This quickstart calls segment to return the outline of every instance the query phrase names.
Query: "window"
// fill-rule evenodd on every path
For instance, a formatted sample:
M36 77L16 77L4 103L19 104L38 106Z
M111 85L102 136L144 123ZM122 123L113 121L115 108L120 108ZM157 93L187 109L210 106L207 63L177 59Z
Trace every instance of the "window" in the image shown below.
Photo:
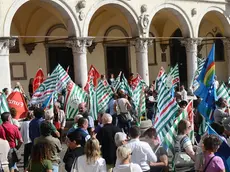
M157 61L156 46L156 39L153 39L152 46L149 46L148 51L148 60L149 66L157 65ZM154 34L150 32L149 35L151 37L155 37L155 35Z
M216 39L214 40L215 46L215 61L224 61L225 57L224 59L224 53L225 55L224 50L224 45L222 39L220 38L221 39ZM218 33L217 32L216 37L222 37L224 36L220 33Z

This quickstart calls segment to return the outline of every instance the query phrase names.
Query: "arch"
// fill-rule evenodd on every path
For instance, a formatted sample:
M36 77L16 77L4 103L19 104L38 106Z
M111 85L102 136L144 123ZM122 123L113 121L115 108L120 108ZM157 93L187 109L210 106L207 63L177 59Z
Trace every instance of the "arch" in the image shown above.
M132 27L130 27L132 31L132 36L138 36L140 32L139 31L138 20L138 16L136 12L134 10L127 2L115 0L111 2L111 0L105 0L103 1L99 1L92 5L92 6L87 13L87 14L84 21L82 29L82 37L86 37L88 36L89 28L90 23L93 16L96 12L99 9L103 6L107 5L111 5L115 7L116 8L120 9L127 18L127 19Z
M109 35L109 33L113 30L117 30L121 31L124 35L125 37L129 37L129 36L126 30L122 27L118 25L114 25L110 27L106 30L104 35L105 37ZM102 39L105 41L106 41L106 38Z
M220 8L216 7L212 7L214 6L210 7L205 10L201 11L201 13L197 21L197 24L195 28L195 34L197 38L199 35L199 31L202 20L205 16L207 13L212 12L216 12L217 15L221 21L223 25L225 30L226 36L230 36L230 19L224 10Z
M194 37L194 32L191 21L190 21L188 16L184 10L183 10L178 6L174 4L166 3L164 3L153 9L150 13L150 19L151 23L150 21L148 28L149 31L150 26L155 15L155 14L161 10L165 9L169 9L171 12L177 16L179 21L180 21L181 26L182 34L184 37Z
M56 6L61 13L62 15L63 13L66 18L70 18L69 26L68 31L71 36L76 35L74 36L79 36L80 34L80 27L74 14L70 9L63 1L57 0L50 0L48 1L44 0L40 0L46 3L49 3ZM10 36L10 31L13 18L16 13L21 6L30 1L28 0L16 0L18 1L14 1L14 2L11 6L6 15L3 28L3 36Z
M59 28L64 29L66 30L66 26L65 28L64 24L57 24L52 26L48 29L48 30L45 36L49 36L50 36L53 31ZM48 41L48 38L46 37L45 39L45 43L49 42Z

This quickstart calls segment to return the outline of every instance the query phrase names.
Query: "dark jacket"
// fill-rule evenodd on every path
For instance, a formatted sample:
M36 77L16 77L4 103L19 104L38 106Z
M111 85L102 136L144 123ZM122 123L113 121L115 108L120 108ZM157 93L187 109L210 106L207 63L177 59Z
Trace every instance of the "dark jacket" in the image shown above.
M97 135L97 139L98 139L102 147L101 146L102 155L105 160L107 164L115 164L116 158L116 147L114 139L114 137L117 132L121 132L121 129L117 127L112 124L105 124L100 130Z
M65 168L67 172L71 172L71 169L74 162L75 158L77 158L82 155L84 154L84 148L82 147L77 147L77 148L73 150L67 149L67 150L65 154L63 161L65 164Z

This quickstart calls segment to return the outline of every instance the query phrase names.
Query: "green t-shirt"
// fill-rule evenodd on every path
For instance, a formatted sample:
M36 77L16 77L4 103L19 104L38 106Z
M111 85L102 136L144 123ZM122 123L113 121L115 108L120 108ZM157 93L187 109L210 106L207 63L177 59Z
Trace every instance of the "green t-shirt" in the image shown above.
M52 162L49 160L44 160L41 162L36 163L38 162L32 162L31 164L31 168L28 169L29 172L46 172L48 170L52 170Z

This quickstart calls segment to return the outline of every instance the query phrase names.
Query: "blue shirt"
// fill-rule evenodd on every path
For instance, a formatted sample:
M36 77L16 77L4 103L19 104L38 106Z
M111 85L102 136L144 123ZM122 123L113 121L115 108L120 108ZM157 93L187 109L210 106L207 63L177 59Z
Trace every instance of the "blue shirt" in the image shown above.
M42 118L36 118L32 120L29 125L29 136L32 142L33 142L35 138L40 137L40 124L45 120Z
M109 112L110 115L114 115L116 112L114 110L114 105L116 101L115 99L114 101L113 97L109 102L108 106Z

